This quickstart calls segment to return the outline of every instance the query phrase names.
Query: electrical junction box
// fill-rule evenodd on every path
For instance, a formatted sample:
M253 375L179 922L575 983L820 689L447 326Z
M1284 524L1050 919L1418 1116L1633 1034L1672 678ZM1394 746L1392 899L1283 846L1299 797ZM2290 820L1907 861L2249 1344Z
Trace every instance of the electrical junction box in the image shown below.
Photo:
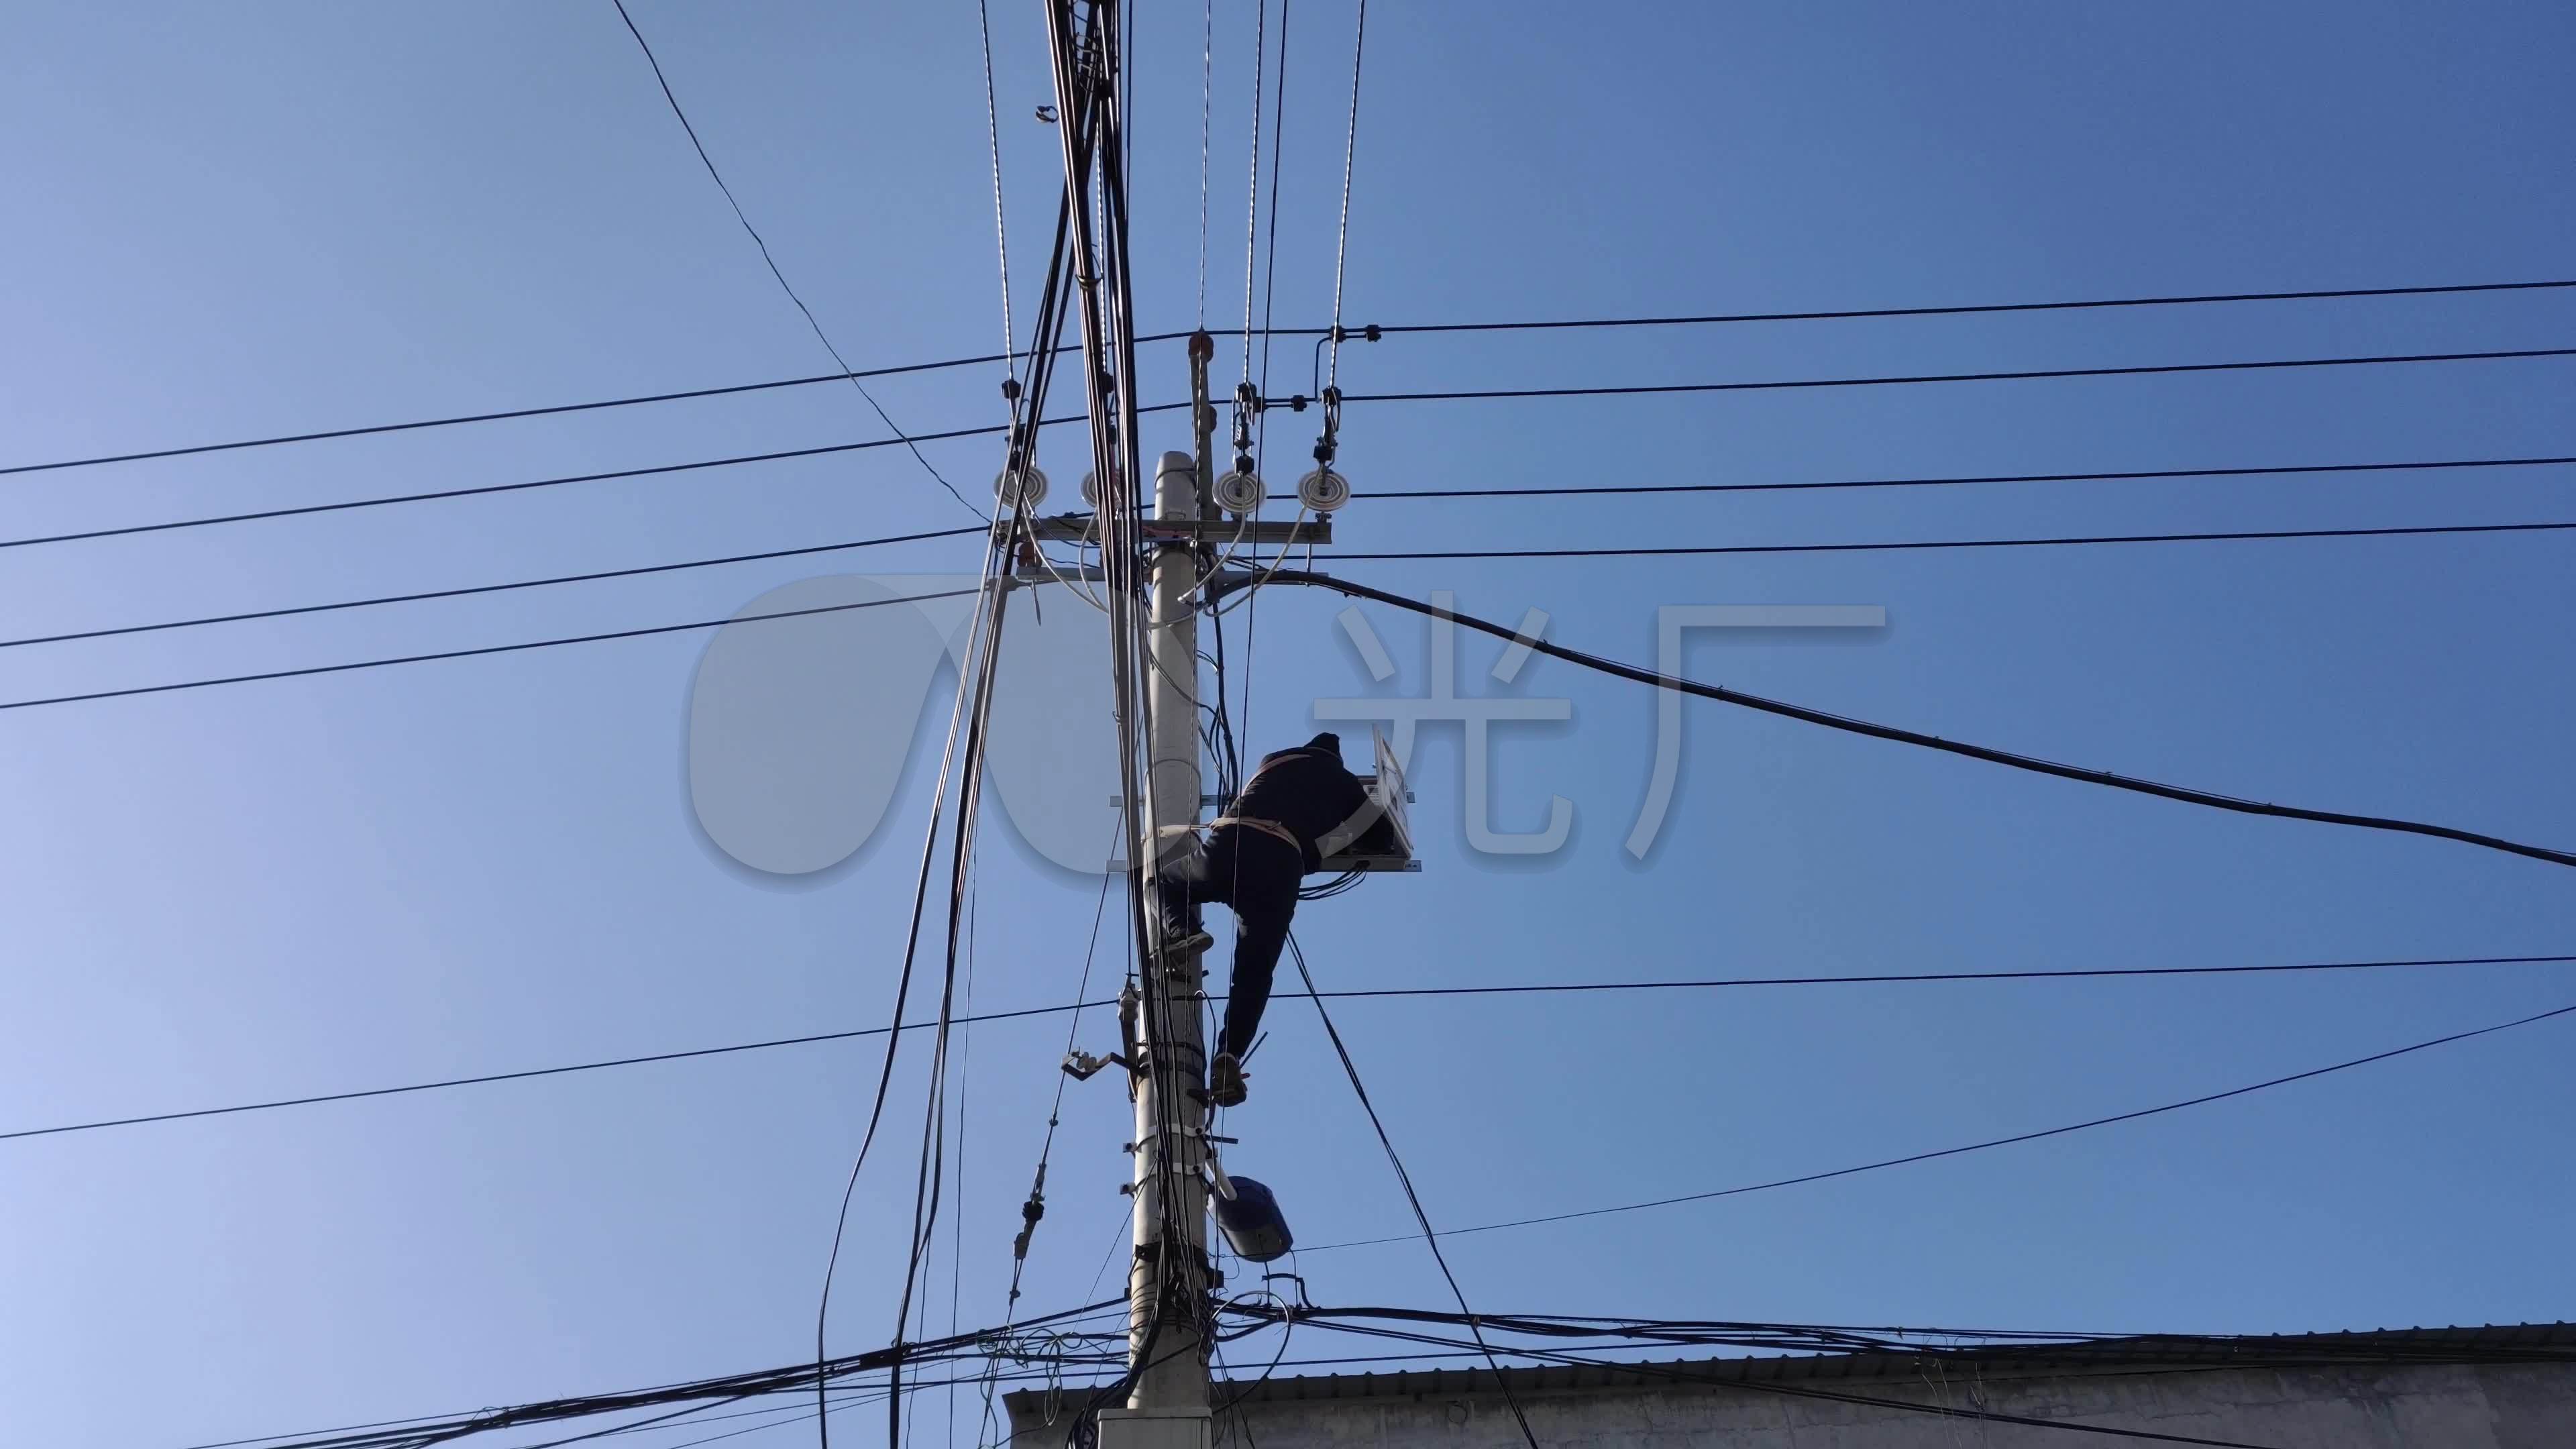
M1098 1415L1098 1449L1212 1449L1211 1414L1207 1408L1168 1411L1138 1410L1120 1406L1103 1408Z
M1335 874L1350 871L1377 872L1419 872L1420 864L1414 855L1407 809L1412 800L1400 765L1382 732L1372 729L1376 774L1360 777L1378 817L1347 846L1321 862L1320 873Z

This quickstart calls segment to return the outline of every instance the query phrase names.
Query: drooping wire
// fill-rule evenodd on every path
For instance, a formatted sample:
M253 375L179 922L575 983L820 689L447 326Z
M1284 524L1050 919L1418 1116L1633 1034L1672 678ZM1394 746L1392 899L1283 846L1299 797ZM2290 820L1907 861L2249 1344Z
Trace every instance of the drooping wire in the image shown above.
M1003 1324L1006 1333L1015 1319L1028 1253L1045 1212L1045 1186L1052 1148L1070 1075L1060 1069L1030 1193L1022 1205L1022 1227L1014 1240L1012 1265ZM1113 874L1104 869L1078 987L1069 1016L1065 1053L1068 1060L1076 1049L1082 1014L1086 1000ZM993 1380L988 1377L983 1388L983 1417L979 1445L994 1431ZM1118 833L1113 822L1110 844L1114 851ZM998 1374L998 1359L993 1367Z
M751 237L773 278L804 317L811 330L846 378L890 431L902 440L923 468L963 506L980 518L988 516L968 502L928 459L915 440L896 424L859 378L777 264L764 238L752 223L708 153L672 89L655 54L621 0L611 2L647 60L674 117L678 119L710 178L715 182L746 233Z
M961 1073L956 1112L958 1146L955 1169L955 1196L959 1208L951 1214L951 1297L948 1333L953 1339L962 1325L962 1267L964 1258L963 1235L966 1214L971 1088L971 1025L962 1026L960 1059ZM973 1017L974 962L980 916L980 861L970 877L964 1002L966 1018ZM956 1380L952 1377L947 1387L946 1449L954 1449L956 1424Z
M975 678L973 669L961 669L921 857L892 1018L899 1029L909 992L941 821ZM828 1449L828 1418L823 1415L821 1366L827 1361L826 1338L831 1287L855 1188L883 1116L902 1033L890 1031L868 1121L839 1205L816 1316L817 1432ZM978 601L968 643L967 659L976 660L979 641L998 649L998 637L987 638L988 625L996 637L1007 595L1003 586L1008 555L1003 531L1013 516L997 509L991 520ZM943 1052L950 1007L943 998L939 1033ZM961 799L960 822L963 826L974 797ZM953 936L949 964L954 965Z
M2575 1014L2575 1004L2281 1076L2177 1101L2043 1129L1759 1183L1659 1199L1446 1230L1441 1236L1451 1237L1611 1215L1780 1189L2080 1132L2231 1099L2440 1047ZM1318 1245L1302 1250L1322 1252L1370 1244L1406 1241L1401 1235L1374 1239Z
M1616 678L1852 734L1957 755L2028 772L2230 812L2445 839L2568 867L2576 867L2576 854L2450 826L2407 819L2288 806L2051 761L2039 757L1954 740L1656 672L1525 635L1517 629L1438 605L1320 574L1299 571L1275 575L1276 582L1316 587L1456 623Z
M1816 976L1733 977L1690 980L1647 980L1438 987L1386 987L1323 993L1329 999L1389 999L1816 986L2213 977L2576 963L2576 954L2413 958L2218 965L2072 968L2012 971L1919 972ZM0 1141L112 1129L376 1098L876 1037L891 1034L882 1026L778 1038L321 1094L0 1131ZM979 1013L957 1019L959 1023L1008 1021L1115 1005L1105 1000ZM910 1022L901 1031L932 1030L936 1022Z
M1337 385L1338 353L1342 335L1344 274L1346 256L1360 91L1362 54L1364 47L1367 0L1359 0L1355 30L1351 92L1345 162L1335 256L1333 304L1325 385L1329 388Z
M1863 1395L1787 1383L1779 1379L1734 1378L1691 1374L1686 1366L1605 1360L1554 1350L1515 1345L1502 1351L1510 1356L1537 1360L1544 1364L1577 1365L1611 1369L1678 1383L1717 1386L1737 1391L1825 1401L1953 1419L1998 1423L2064 1432L2223 1449L2275 1449L2268 1445L2012 1414L1989 1410ZM1465 1349L1470 1345L1460 1340L1404 1330L1345 1323L1328 1325L1335 1331L1376 1338ZM1499 1366L1493 1370L1508 1403L1511 1392Z
M1504 1399L1530 1449L1541 1449L1528 1419L1503 1370L1439 1245L1439 1236L1422 1205L1408 1173L1367 1092L1356 1065L1319 995L1300 944L1292 930L1286 940L1301 980L1359 1102L1369 1120L1421 1230L1421 1235L1458 1306L1458 1310L1493 1372Z

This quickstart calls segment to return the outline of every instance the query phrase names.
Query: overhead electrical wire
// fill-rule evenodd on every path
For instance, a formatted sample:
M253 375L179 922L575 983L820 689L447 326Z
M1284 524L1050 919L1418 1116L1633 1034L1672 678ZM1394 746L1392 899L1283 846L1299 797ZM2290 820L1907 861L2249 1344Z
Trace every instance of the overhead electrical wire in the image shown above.
M2088 1334L1938 1327L1839 1328L1816 1325L1672 1322L1657 1320L1502 1314L1482 1319L1542 1337L1631 1338L1635 1343L1602 1345L1594 1353L1701 1343L1794 1346L1831 1359L1891 1353L1921 1360L1975 1362L1999 1355L2043 1355L2058 1361L2119 1360L2143 1349L2206 1357L2208 1369L2378 1367L2424 1364L2488 1365L2559 1364L2571 1359L2564 1346L2391 1341L2367 1335L2315 1335ZM188 1449L320 1449L360 1442L380 1445L388 1436L344 1437L366 1430L471 1424L474 1415L431 1415L196 1444ZM1366 1331L1369 1320L1455 1325L1457 1316L1428 1310L1305 1306L1297 1306L1296 1318L1337 1332ZM1275 1367L1342 1367L1482 1357L1472 1343L1453 1341L1456 1346L1413 1351L1282 1359ZM1644 1362L1514 1348L1500 1350L1507 1355L1607 1369L1653 1379L1722 1365ZM1005 1380L1043 1379L1096 1366L1077 1355L1060 1355L1046 1368L1003 1373ZM1284 1315L1239 1300L1222 1305L1227 1313L1262 1326L1281 1323ZM790 1406L696 1414L696 1424L789 1413ZM879 1401L882 1387L841 1390L833 1409ZM950 1380L918 1382L912 1388L941 1387ZM612 1435L636 1431L631 1424L611 1431Z
M1381 325L1378 330L1388 333L1459 333L1646 328L1679 326L1938 317L2227 304L2561 290L2576 288L2576 279L2388 287L2181 294L2147 294L2105 298L2028 302L1905 306L1877 308L1606 317L1578 319ZM1305 329L1310 336L1324 329Z
M2576 463L2576 454L2482 458L2106 471L1713 484L1543 486L1530 488L1371 490L1354 496L1376 499L1757 492L1952 486L1978 484L2140 480L2522 468ZM879 439L494 484L408 493L2 539L0 549L105 539L203 527L516 492L796 459L895 446L900 440ZM1004 435L1009 425L992 425L916 435L923 442ZM1188 402L1140 406L1139 414L1181 410ZM1078 415L1045 420L1044 427L1087 421ZM1293 501L1295 493L1278 493L1272 498Z
M1374 324L1379 332L1415 334L1642 328L1694 325L1949 316L2211 304L2512 292L2576 288L2576 279L2396 287L2127 297L2106 299L1814 311L1413 324ZM383 434L711 398L1010 362L1013 354L1007 352L815 375L430 418L392 423L344 427L1 466L0 477ZM1192 329L1141 334L1139 345L1186 340ZM1322 337L1329 327L1257 329L1283 336ZM1249 373L1249 336L1256 330L1246 321L1246 369ZM1247 299L1253 292L1247 246ZM901 437L882 440L887 447L904 442ZM1256 116L1260 79L1256 63ZM929 441L933 435L915 435L914 441Z
M410 1449L502 1430L677 1405L702 1405L701 1412L750 1398L801 1390L818 1374L815 1365L799 1364L639 1389L558 1399L442 1417L387 1421L306 1435L226 1441L228 1445L262 1445L266 1449ZM901 1355L881 1349L833 1360L819 1371L828 1381L887 1369L899 1362L936 1362L985 1357L986 1329L907 1346ZM1032 1324L1071 1324L1123 1305L1114 1300L1045 1316ZM627 1423L609 1432L643 1427ZM197 1449L226 1449L226 1445L203 1445Z
M1605 1341L1593 1353L1696 1345L1800 1351L1828 1359L1890 1354L1936 1362L2042 1355L2058 1362L2125 1361L2146 1350L2205 1360L2209 1368L2379 1367L2424 1364L2494 1365L2567 1363L2576 1353L2563 1345L2394 1340L2372 1335L2315 1334L2263 1336L2174 1333L2088 1333L1937 1326L1848 1326L1507 1313L1479 1315L1486 1325L1537 1338ZM361 1431L424 1428L440 1433L518 1412L486 1409L475 1413L416 1416L194 1444L188 1449L321 1449L325 1446L380 1445L401 1436ZM1294 1304L1294 1319L1338 1332L1366 1331L1375 1323L1460 1325L1460 1316L1436 1310ZM614 1404L592 1412L625 1412L627 1399L772 1378L793 1381L794 1368L552 1402L574 1418L584 1403ZM1329 1367L1482 1357L1470 1342L1430 1351L1282 1358L1279 1367ZM1048 1367L1001 1373L1003 1380L1026 1380L1116 1366L1087 1354L1060 1351L1042 1356ZM997 1346L989 1328L974 1336L952 1335L941 1359L1016 1357L1017 1349ZM1062 1331L1037 1335L1066 1343L1121 1336L1076 1331L1076 1325L1124 1307L1112 1299L1055 1319ZM1219 1307L1259 1329L1287 1323L1290 1308L1234 1299ZM1719 1367L1583 1357L1580 1364L1654 1377L1653 1371ZM885 1389L872 1385L839 1390L833 1408L878 1401ZM760 1408L694 1415L698 1424L783 1413L786 1409ZM1554 1350L1499 1349L1508 1356L1546 1359ZM920 1381L913 1388L940 1387L951 1381ZM623 1424L609 1436L635 1431L641 1426ZM753 1398L783 1391L767 1384Z
M1195 330L1204 331L1206 327L1206 301L1209 270L1212 118L1213 114L1213 46L1214 0L1203 0L1203 19L1201 149L1199 176L1199 218Z
M1335 562L1717 556L1928 551L2230 542L2552 533L2576 530L2576 521L2523 521L2489 524L2290 529L2048 537L1723 545L1693 545L1335 552Z
M901 440L932 478L963 506L980 517L985 516L949 483L908 434L898 426L856 373L776 262L767 243L750 220L706 149L672 89L655 54L621 0L611 2L648 62L673 117L679 121L702 165L727 202L745 233L752 239L773 279L807 322L810 329L840 370L839 375L851 383L883 424ZM995 182L998 200L998 157Z
M1367 9L1367 0L1359 0L1356 17L1345 163L1336 236L1331 323L1324 342L1330 353L1323 383L1328 389L1337 385L1339 346L1344 337L1343 314L1345 269L1354 168Z
M2576 464L2576 455L2535 456L2097 471L1868 478L1815 481L1589 485L1546 485L1522 487L1354 490L1354 497L1373 500L1734 493L1916 488L2018 483L2173 480L2200 478L2391 473L2449 470L2504 469ZM1273 500L1293 500L1295 492L1269 494Z
M1013 325L1001 156L998 132L998 112L989 18L989 0L977 0L984 90L986 102L999 277L1000 310L1005 346L1006 377L1017 380L1016 333Z
M1257 245L1259 216L1263 89L1266 77L1267 0L1256 0L1251 97L1244 296L1242 338L1242 375L1247 382L1252 377Z
M1099 502L1102 575L1111 645L1112 716L1118 738L1120 827L1126 842L1159 839L1157 809L1142 785L1149 742L1142 736L1146 682L1135 660L1150 653L1139 578L1142 466L1135 401L1137 379L1122 78L1130 54L1120 37L1117 0L1090 0L1087 25L1077 23L1073 0L1047 0L1046 15L1066 184L1063 213L1071 223L1069 260L1080 296L1091 452ZM1139 949L1144 1040L1172 1041L1172 993L1165 973L1161 915L1148 898L1158 893L1156 852L1130 846L1125 875L1132 936ZM1172 1299L1177 1276L1166 1263L1147 1272L1156 1296L1140 1312L1143 1331L1124 1375L1091 1391L1067 1431L1076 1439L1110 1398L1122 1394L1156 1361L1155 1350L1175 1313L1196 1313ZM1137 1128L1142 1162L1173 1147L1180 1129L1175 1091L1153 1090ZM1160 1219L1150 1234L1164 1243L1185 1241L1172 1193L1155 1193ZM1175 1350L1196 1353L1197 1333L1190 1331Z
M132 635L176 629L281 618L362 608L473 596L550 586L644 576L728 565L816 555L985 533L985 526L967 525L959 528L748 553L713 558L358 599L33 636L0 640L0 649Z
M1496 1382L1529 1448L1541 1449L1524 1409L1502 1374L1502 1369L1439 1244L1439 1239L1406 1169L1369 1096L1354 1061L1324 1005L1293 930L1287 933L1287 944L1309 998L1361 1106L1368 1119L1420 1229L1422 1239L1458 1306L1459 1314L1496 1375Z
M1012 1262L1003 1320L1005 1332L1016 1318L1028 1254L1046 1210L1045 1189L1053 1142L1060 1123L1062 1103L1072 1076L1061 1070L1056 1075L1052 1102L1030 1190L1021 1208L1022 1226L1013 1241ZM1072 1061L1089 988L1113 875L1104 870L1074 1001L1065 1010L1069 1017L1063 1061ZM982 1384L982 1417L978 1441L979 1449L993 1425L992 1379ZM1117 836L1113 827L1110 844L1114 851Z
M880 1073L863 1135L845 1183L820 1292L815 1323L815 1383L818 1399L817 1429L828 1447L828 1422L822 1401L830 1295L853 1195L878 1130L888 1098L915 964L922 920L948 791L971 698L980 712L984 704L971 663L998 649L998 633L1009 593L1002 585L1013 511L997 508L990 519L985 561L965 654L971 667L961 668L929 815ZM956 836L962 842L972 834L968 822L980 789L979 759L970 740ZM954 983L955 939L952 929L948 959L949 970L936 1027L940 1053L944 1057ZM903 1348L899 1310L896 1341L890 1349L889 1373L898 1372ZM923 1228L917 1212L915 1228L915 1261ZM907 1279L904 1308L909 1308L910 1283ZM889 1404L900 1405L900 1395L890 1397ZM891 1437L887 1449L900 1449ZM989 666L981 678L989 684Z
M1444 1231L1450 1237L1565 1222L1735 1196L1812 1183L2044 1139L2147 1118L2243 1096L2549 1020L2576 1013L2574 1004L2232 1088L2148 1107L2047 1128L1753 1184L1606 1207L1531 1217ZM1299 1248L1301 1252L1322 1252L1362 1246L1412 1241L1408 1233Z
M1298 571L1273 574L1272 583L1314 587L1457 623L1526 648L1618 678L1844 732L1957 755L2019 770L2226 811L2443 839L2575 868L2576 853L2514 841L2503 837L2429 822L2282 805L2054 762L2037 757L1885 725L1648 670L1520 634L1518 629L1396 594L1317 573Z
M936 1230L944 1168L948 1056L969 900L968 882L974 865L989 731L1008 602L1009 531L1023 512L1017 507L996 511L976 623L967 648L971 668L960 670L959 703L966 723L958 780L958 806L952 831L945 955L939 1010L927 1086L910 1252L895 1317L892 1347L898 1356L889 1368L889 1385L899 1387L905 1321ZM901 1395L889 1396L889 1449L901 1445ZM855 1161L834 1237L835 1259L860 1164ZM935 804L925 844L922 884L927 885L930 850L938 835L939 811ZM920 924L921 896L917 891L905 968L907 980ZM817 1433L829 1449L821 1384L818 1378ZM823 1310L817 1308L817 1372L825 1360ZM887 1081L901 1034L888 1033ZM899 988L893 1020L900 1024L905 1003ZM944 793L948 780L945 760L938 787ZM831 1271L827 1265L824 1300L827 1306ZM951 740L956 741L956 720L952 717Z
M1473 986L1356 988L1320 993L1324 999L1431 998L1778 987L2217 976L2576 963L2576 953L2551 955L2477 956L2195 966L2131 967L1652 980L1575 983L1532 983ZM1 1131L0 1142L373 1098L884 1036L890 1028L880 1026L819 1033L365 1089ZM1111 999L960 1015L954 1024L995 1022L1070 1013L1118 1004ZM895 1029L906 1032L935 1029L936 1022L914 1021Z
M82 541L459 498L504 494L572 485L794 459L896 446L902 439L880 439L561 476L512 483L479 485L195 517L173 520L0 539L0 549ZM1007 423L916 435L911 441L922 442L1001 435L1010 431ZM1159 412L1188 407L1187 402L1140 407L1139 412ZM1079 417L1046 420L1050 423L1079 422Z
M1485 400L1521 400L1855 388L1887 386L2197 374L2562 358L2576 356L2576 347L2296 358L1850 377L1610 385L1435 390L1344 394L1343 404ZM1294 406L1296 399L1265 397L1264 407Z
M1776 1379L1742 1379L1692 1374L1678 1366L1601 1359L1524 1345L1502 1350L1510 1355L1547 1362L1619 1369L1651 1378L1724 1387L1750 1393L1819 1400L1942 1417L2137 1440L2232 1449L2274 1449L2270 1446L2237 1441L2114 1427L1943 1404L1932 1404L1790 1384ZM1328 1321L1319 1325L1333 1331L1401 1341L1464 1348L1462 1341L1417 1332ZM1509 1392L1497 1369L1497 1386Z
M1274 326L1278 224L1281 208L1285 122L1285 104L1291 0L1281 0L1281 18L1275 77L1272 88L1271 161L1270 190L1265 259L1263 265L1263 305L1260 332L1262 343L1260 366L1256 381L1260 396L1267 397L1272 339L1278 334Z
M746 624L973 595L979 590L966 588L832 605L476 647L94 691L32 699L0 701L0 711L161 694L205 688L317 676L456 659L494 656L535 650L721 628L731 624Z

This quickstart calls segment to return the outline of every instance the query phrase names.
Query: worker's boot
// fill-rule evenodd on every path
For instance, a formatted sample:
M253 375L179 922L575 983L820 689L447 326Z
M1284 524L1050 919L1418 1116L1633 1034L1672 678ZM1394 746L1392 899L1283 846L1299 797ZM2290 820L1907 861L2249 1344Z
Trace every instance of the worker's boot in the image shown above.
M1246 1078L1238 1058L1231 1052L1221 1052L1213 1060L1210 1073L1209 1100L1218 1107L1231 1107L1241 1105L1247 1098Z
M1169 963L1176 966L1194 961L1213 947L1214 939L1205 929L1181 934L1176 933L1168 939L1167 956Z

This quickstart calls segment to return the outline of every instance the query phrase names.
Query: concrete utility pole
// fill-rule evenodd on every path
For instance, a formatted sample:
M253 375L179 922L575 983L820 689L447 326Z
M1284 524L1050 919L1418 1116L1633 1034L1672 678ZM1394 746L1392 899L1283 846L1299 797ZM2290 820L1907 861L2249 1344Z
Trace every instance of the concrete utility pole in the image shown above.
M1147 992L1168 1003L1160 1021L1150 1009L1142 1026L1143 1064L1136 1095L1134 1254L1130 1276L1132 1392L1125 1409L1101 1414L1100 1449L1206 1449L1210 1442L1210 1387L1201 1317L1208 1294L1205 1065L1200 960L1157 957L1147 966L1161 977ZM1198 557L1190 539L1157 542L1150 572L1150 694L1148 716L1150 819L1169 827L1199 822L1202 774L1194 597ZM1198 474L1191 453L1165 452L1154 481L1157 522L1194 522L1201 518Z

